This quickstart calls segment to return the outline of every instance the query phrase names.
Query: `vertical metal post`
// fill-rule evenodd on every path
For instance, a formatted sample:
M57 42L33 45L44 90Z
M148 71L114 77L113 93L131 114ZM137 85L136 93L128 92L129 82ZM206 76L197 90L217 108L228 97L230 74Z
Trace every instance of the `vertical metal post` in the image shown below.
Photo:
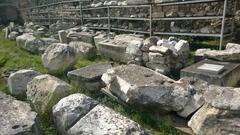
M224 33L225 21L226 14L227 4L227 0L224 0L224 4L223 15L222 21L221 32L220 43L219 50L222 50L223 41L224 37Z
M112 32L111 31L111 27L110 14L110 8L111 7L107 6L108 12L108 33Z
M83 20L84 22L83 17L83 12L82 8L83 10L82 6L82 2L80 5L80 12L81 22L81 26L85 25L84 24L84 23Z
M50 1L48 0L47 3L46 7L48 12L47 16L48 14L48 24L50 27L51 22L50 17L50 11L51 13L50 6Z
M61 11L60 9L61 13L61 17L63 23L64 21L64 16L63 12L64 6L64 0L62 0L61 3Z
M237 0L234 0L234 4L233 7L234 5L233 9L234 7L233 12L232 25L231 33L232 32L231 34L233 35L234 33L235 24L235 20L234 19L237 8L237 4L238 4Z
M149 18L150 16L149 21L149 34L151 38L153 32L152 29L152 4L150 4L149 9Z

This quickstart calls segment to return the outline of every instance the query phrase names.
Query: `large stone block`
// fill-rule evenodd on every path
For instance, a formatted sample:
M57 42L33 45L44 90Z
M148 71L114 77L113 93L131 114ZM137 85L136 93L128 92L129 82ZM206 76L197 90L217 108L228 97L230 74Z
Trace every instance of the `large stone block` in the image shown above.
M60 30L62 31L58 31L59 39L61 43L68 43L67 34L68 33L64 30Z
M54 43L47 48L42 56L42 60L44 67L45 67L51 72L62 72L67 70L71 68L79 58L81 56L77 53L79 52L74 48L66 44L56 43Z
M181 77L192 77L201 79L206 81L210 84L214 84L222 86L235 86L240 79L240 64L236 63L225 62L221 62L212 60L208 60L206 59L186 68L182 70L181 71Z
M73 47L76 51L76 55L77 54L81 57L88 58L86 59L91 59L95 57L96 57L96 48L91 44L83 42L75 41L73 41L69 43L69 46Z
M107 70L112 68L112 65L109 63L98 63L100 64L95 64L88 66L72 71L68 72L68 78L72 81L70 82L77 86L81 88L93 91L98 90L100 90L104 85L101 79L102 75L107 72Z
M111 41L106 40L104 41L99 43L99 51L104 58L118 62L120 62L127 63L128 61L126 54L126 50L127 46L126 44L116 44L109 42Z
M82 94L73 94L60 100L53 108L53 112L54 122L58 130L61 135L66 135L69 129L73 126L82 118L93 108L98 104L95 100Z
M21 101L16 100L12 97L0 92L0 127L1 135L20 135L18 134L28 135L32 134L33 135L40 135L42 134L41 131L37 116L37 113L33 111L32 110L29 104Z
M35 77L41 74L37 72L32 70L20 70L16 72L11 74L8 79L8 84L10 92L13 95L22 96L26 95L27 86L28 82L29 82Z
M90 135L88 134L97 135L116 134L127 135L131 134L132 135L136 134L137 135L148 135L149 133L140 126L140 125L133 121L125 117L120 114L115 112L112 110L106 107L101 105L98 105L95 107L81 119L71 128L69 129L68 134L69 135L76 135L80 134L85 135Z
M71 86L65 82L57 78L50 75L38 75L40 76L36 76L33 80L28 83L27 88L27 99L31 101L33 104L33 105L37 112L38 112L41 114L47 113L51 112L52 108L58 101L64 97L65 97L74 92Z
M106 89L123 101L127 104L154 111L160 113L164 113L172 111L178 112L180 116L186 117L198 109L203 103L202 95L208 86L206 82L201 81L188 78L183 79L178 81L175 81L165 76L147 68L135 65L124 65L126 66L121 66L114 68L110 70L102 76L102 80L106 83Z
M206 104L202 107L193 115L191 119L188 123L189 127L191 127L194 133L198 135L228 135L233 134L235 135L240 134L240 127L239 129L240 122L240 118L239 114L240 108L240 89L238 88L225 87L215 86L210 86L208 91L204 94L204 98L206 102Z
M96 35L88 32L81 32L79 33L80 37L80 41L88 43L94 46L94 36Z

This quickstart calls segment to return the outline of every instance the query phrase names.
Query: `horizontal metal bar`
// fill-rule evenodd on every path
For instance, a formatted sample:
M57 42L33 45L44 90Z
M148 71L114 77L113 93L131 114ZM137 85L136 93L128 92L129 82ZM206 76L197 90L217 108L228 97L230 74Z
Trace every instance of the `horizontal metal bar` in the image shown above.
M87 28L94 29L99 29L104 30L108 30L108 27L89 27Z
M83 17L84 20L101 20L108 19L108 17Z
M132 8L145 7L149 7L151 5L147 4L149 5L129 5L115 6L108 6L111 8Z
M103 6L101 7L96 7L84 8L82 9L83 11L90 10L105 9L109 8L107 6Z
M221 0L193 0L195 1L192 0L191 1L187 1L177 2L161 3L156 3L156 6L164 6L179 5L192 4L203 3L214 2L218 2Z
M221 19L224 17L220 16L205 16L203 17L178 17L164 18L160 17L162 18L157 18L153 17L153 21L164 20L206 20L204 19L208 20L206 19L212 19L210 20L215 19Z
M138 18L124 17L110 17L110 19L114 19L123 20L136 20L149 21L151 19L149 18Z
M184 36L194 36L209 37L219 37L222 35L220 34L210 34L196 33L181 33L167 32L154 32L155 35L169 35Z
M143 31L133 30L125 29L115 28L111 28L111 30L121 31L130 32L141 33L145 34L149 34L149 31Z

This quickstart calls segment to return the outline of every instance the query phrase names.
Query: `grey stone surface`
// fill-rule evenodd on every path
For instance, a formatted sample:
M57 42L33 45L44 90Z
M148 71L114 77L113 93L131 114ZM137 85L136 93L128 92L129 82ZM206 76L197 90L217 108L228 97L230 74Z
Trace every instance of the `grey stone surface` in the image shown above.
M39 53L39 47L40 47L44 46L44 42L38 38L37 38L33 36L34 37L31 37L27 38L24 46L22 46L23 49L27 51L32 53L37 54Z
M126 66L121 66L114 68L110 70L102 76L102 80L106 83L106 89L123 101L129 105L136 106L156 112L161 113L166 113L172 111L178 112L179 116L186 117L188 116L199 108L204 103L202 97L203 92L207 89L207 83L199 80L191 79L186 78L178 81L175 81L165 76L147 68L135 65L124 65Z
M69 95L69 94L73 93L73 90L71 86L65 82L55 77L45 74L47 75L42 75L36 76L33 80L28 83L27 88L27 99L31 101L32 102L34 107L40 114L49 113L52 109L52 108L58 101L64 97Z
M53 43L57 43L60 42L56 39L52 38L42 38L40 39L43 43L41 47L40 45L38 48L38 53L43 54L47 48L49 46L53 44Z
M80 41L87 43L88 43L94 46L94 36L96 35L88 32L81 32L78 34L82 37L80 37Z
M61 43L68 43L67 36L67 32L64 30L60 30L59 32L58 30L59 39Z
M94 37L94 43L97 49L99 50L99 42L101 42L105 40L107 40L107 35L105 34L100 34Z
M149 133L143 129L140 125L129 119L121 115L106 107L101 105L97 105L97 106L92 109L92 110L76 123L73 127L69 129L68 134L71 135L79 135L77 134L87 135L91 134L92 135L104 135L108 134L125 135L130 135L128 134L135 135L148 135Z
M25 135L41 135L40 125L39 125L37 117L37 113L33 111L32 110L29 104L25 103L21 101L16 100L12 97L0 92L0 127L1 135L20 135L18 134Z
M240 65L236 63L226 62L221 62L212 60L208 60L206 59L186 68L181 70L181 77L192 77L201 79L206 81L210 84L214 84L222 86L235 86L240 79ZM205 70L198 69L200 65L201 66L204 64L209 64L220 65L224 66L224 69L220 70L222 71L220 72Z
M22 48L26 48L24 47L25 45L25 43L27 39L35 38L34 37L32 33L25 33L22 35L17 37L16 40L18 46Z
M120 45L114 44L110 42L105 40L105 41L99 43L99 51L104 58L118 62L120 62L127 63L128 61L126 57L126 47L128 46L124 45Z
M58 72L65 71L71 68L74 64L79 58L79 54L78 54L76 49L66 44L58 43L54 43L47 48L42 56L42 60L44 67L45 67L51 72Z
M68 130L73 126L82 118L93 108L98 104L95 100L82 94L73 94L60 100L53 108L53 112L54 122L59 132L63 135L67 134Z
M197 49L197 53L194 55L198 56L200 52L201 56L204 56L204 58L208 58L220 61L227 62L239 62L240 60L240 49L239 44L228 43L225 50L204 50L203 52L202 48L199 52Z
M80 57L84 57L88 59L92 59L92 58L96 57L96 48L91 44L83 42L77 41L73 41L69 43L69 46L75 49L76 50L76 54L80 55L78 56Z
M127 48L130 49L128 47L131 43L133 40L134 42L137 41L142 42L143 40L143 38L142 38L137 35L125 34L121 34L123 35L119 35L115 36L115 38L111 40L111 39L100 42L99 43L99 51L103 57L104 57L111 60L122 63L127 63L133 59L135 59L135 57L129 57L129 54L127 54ZM139 48L142 46L138 47ZM134 44L133 46L135 46Z
M86 88L86 89L94 91L95 90L99 90L104 86L101 79L102 75L107 72L107 70L112 68L112 65L109 63L98 63L100 64L95 64L88 66L72 71L68 72L68 77L74 85L76 85L82 88Z
M189 127L191 127L195 134L202 135L224 135L228 134L235 135L240 134L240 127L239 129L240 121L239 123L240 118L239 114L240 106L239 102L240 100L240 95L239 88L224 87L216 86L210 86L209 90L205 93L204 98L206 102L206 104L202 107L193 115L191 119L188 123Z
M204 71L202 72L207 71L211 73L218 74L224 70L224 65L210 64L206 64L206 63L202 65L201 64L198 68L197 66L197 69L202 70Z
M39 75L41 74L37 72L32 70L20 70L16 72L11 74L8 79L8 84L9 90L12 95L17 95L22 96L26 95L27 85L27 83L31 81L32 79L38 75Z
M9 39L11 40L15 40L19 33L15 31L12 31L8 36Z

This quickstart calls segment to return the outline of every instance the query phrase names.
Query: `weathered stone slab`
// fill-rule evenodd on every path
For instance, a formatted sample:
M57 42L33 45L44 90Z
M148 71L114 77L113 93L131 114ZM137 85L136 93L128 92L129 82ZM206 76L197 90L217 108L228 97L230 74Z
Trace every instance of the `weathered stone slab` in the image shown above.
M228 43L225 50L217 50L201 49L197 50L195 56L196 54L196 57L202 56L202 57L216 60L226 62L239 62L240 60L240 45L238 44Z
M201 65L198 67L197 68L197 69L202 70L204 71L202 72L208 72L216 74L218 74L224 70L224 65L209 64L204 63L206 64Z
M99 42L99 51L104 58L118 62L120 62L127 63L128 61L126 54L126 50L127 46L126 44L122 45L124 44L116 44L112 43L107 40L106 40L102 42Z
M101 42L105 40L107 40L107 35L105 34L100 34L94 37L94 42L97 49L99 50L99 42Z
M38 75L39 75L41 74L37 72L32 70L20 70L16 72L11 74L8 79L8 84L10 93L13 95L25 96L26 94L27 87L27 83L31 81L32 79Z
M80 41L88 43L94 46L94 36L96 35L88 32L81 32L77 34L81 35L80 36Z
M100 64L96 64L85 67L72 71L68 72L68 77L74 85L80 86L82 88L86 88L86 89L94 91L95 90L99 90L104 86L102 81L101 78L103 74L107 72L107 70L112 68L112 65L109 63L98 63Z
M91 59L95 57L96 57L96 48L91 44L83 42L77 41L73 41L69 43L69 47L70 46L76 50L76 54L77 54L81 57L88 58L86 59Z
M195 134L202 135L231 135L229 134L235 135L240 134L240 118L239 114L240 108L240 89L238 88L226 87L214 86L210 86L208 91L204 94L204 97L206 104L202 107L193 115L191 119L188 123L189 127L191 127Z
M73 94L60 100L53 108L53 115L55 124L58 130L62 135L66 135L69 129L73 126L83 117L93 108L98 104L95 100L82 94Z
M59 39L61 43L68 43L67 36L67 34L65 30L60 30L62 31L58 31Z
M47 48L42 56L42 60L44 67L45 67L51 72L62 72L67 70L71 68L76 61L78 60L79 56L78 51L74 48L66 44L58 43L54 43L48 47Z
M47 113L51 112L53 106L61 99L66 96L73 93L74 92L71 86L65 82L53 76L49 75L45 74L47 75L42 75L36 76L33 80L28 83L27 88L27 99L31 101L32 102L35 109L41 114Z
M221 62L212 60L208 60L206 59L186 68L182 70L181 71L181 77L192 77L201 79L206 81L210 84L214 84L222 86L235 86L240 79L240 64L236 63L225 62ZM209 67L212 69L204 70L198 68L203 65L205 64L218 65L220 65L220 69L216 70L214 70L214 67ZM224 68L221 67L224 66Z
M39 123L37 117L37 113L32 111L30 105L24 102L16 100L12 97L0 92L0 127L1 135L17 135L21 134L25 135L30 134L35 135L39 135L43 134L41 132Z
M135 135L133 134L140 135L148 135L149 133L140 126L140 125L133 121L125 117L120 114L115 112L107 107L100 105L95 106L92 110L76 123L73 127L69 129L68 134L69 135L75 135L79 134L86 135L92 134L93 135L102 135L111 134L130 135L128 134Z

